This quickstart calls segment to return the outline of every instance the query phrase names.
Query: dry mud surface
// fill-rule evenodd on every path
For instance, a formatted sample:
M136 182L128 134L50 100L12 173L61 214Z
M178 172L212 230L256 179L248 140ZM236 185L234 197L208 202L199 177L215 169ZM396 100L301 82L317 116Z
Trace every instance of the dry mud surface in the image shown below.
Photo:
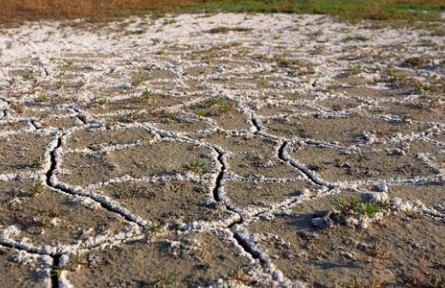
M441 287L440 277L445 277L445 54L445 37L438 32L444 23L436 22L436 33L421 29L380 27L374 23L344 24L325 16L301 15L200 14L133 19L102 25L80 21L28 23L16 28L3 27L0 36L0 287L324 287L350 285L397 287L429 283ZM337 196L372 198L386 204L380 212L359 215L355 222L334 222Z

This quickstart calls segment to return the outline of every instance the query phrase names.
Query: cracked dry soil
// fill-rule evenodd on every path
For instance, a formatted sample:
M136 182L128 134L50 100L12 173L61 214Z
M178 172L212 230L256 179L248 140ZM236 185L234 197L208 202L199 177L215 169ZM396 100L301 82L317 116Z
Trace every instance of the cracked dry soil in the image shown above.
M27 23L15 28L1 28L0 47L0 287L324 287L355 284L376 287L405 287L416 283L444 285L445 271L445 37L423 29L381 27L370 21L354 25L337 22L330 17L309 15L187 14L157 18L133 18L101 25L81 21ZM386 199L385 211L359 217L363 227L338 224L321 230L312 224L335 207L333 194L349 197ZM445 29L444 22L434 23Z

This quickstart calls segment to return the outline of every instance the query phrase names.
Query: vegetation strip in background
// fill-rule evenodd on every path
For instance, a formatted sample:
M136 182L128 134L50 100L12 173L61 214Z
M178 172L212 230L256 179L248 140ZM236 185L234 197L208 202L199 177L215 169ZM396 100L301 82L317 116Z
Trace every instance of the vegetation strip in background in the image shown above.
M79 0L75 1L69 0L3 0L0 12L0 22L18 22L26 20L55 19L66 19L85 18L95 21L105 21L133 15L192 12L206 12L210 13L223 12L257 12L272 13L276 12L291 13L310 13L334 15L344 20L360 20L364 19L385 20L406 20L410 21L425 20L440 20L439 13L445 10L445 0L353 0L257 0L131 0Z

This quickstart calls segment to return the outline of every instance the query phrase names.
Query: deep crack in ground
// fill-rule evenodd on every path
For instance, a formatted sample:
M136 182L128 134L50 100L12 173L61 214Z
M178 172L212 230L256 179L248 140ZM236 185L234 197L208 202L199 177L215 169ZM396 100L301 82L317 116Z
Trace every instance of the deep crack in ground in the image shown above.
M58 256L53 256L53 265L51 271L51 280L52 288L57 288L61 287L59 279L60 279L63 267L60 266L60 263L61 255L56 255Z
M217 177L215 181L215 185L213 189L212 190L212 194L216 202L221 202L221 198L218 191L219 191L226 169L223 159L224 155L224 153L223 153L217 149L214 150L218 153L218 155L217 160L221 166L221 170L218 173Z

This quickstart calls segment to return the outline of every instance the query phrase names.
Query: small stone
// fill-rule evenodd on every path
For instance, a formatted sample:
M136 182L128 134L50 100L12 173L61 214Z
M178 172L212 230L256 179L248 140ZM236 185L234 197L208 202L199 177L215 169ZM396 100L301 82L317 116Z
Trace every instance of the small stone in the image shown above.
M277 281L282 281L284 278L283 273L281 271L277 270L273 272L273 279Z
M355 258L353 254L349 252L342 251L340 252L341 256L342 256L349 259L355 260Z
M346 225L350 227L358 226L360 222L359 220L353 217L347 217L345 223L346 221Z

